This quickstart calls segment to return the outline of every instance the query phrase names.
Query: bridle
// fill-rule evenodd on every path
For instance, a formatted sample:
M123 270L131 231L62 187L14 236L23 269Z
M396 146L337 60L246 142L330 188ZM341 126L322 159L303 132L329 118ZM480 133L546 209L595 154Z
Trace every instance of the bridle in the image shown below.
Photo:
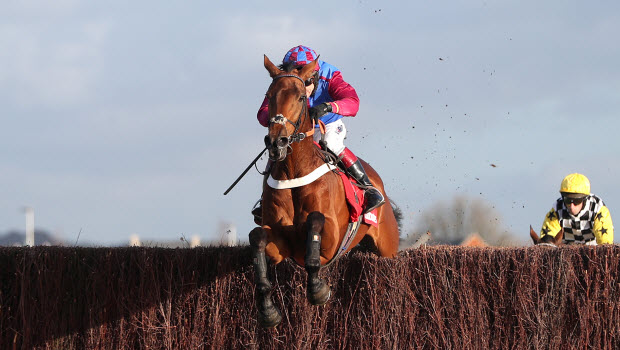
M289 148L291 143L295 142L299 142L305 139L305 138L314 134L315 126L314 120L311 130L306 132L298 132L303 120L309 117L307 105L307 97L304 93L301 99L302 107L297 121L294 123L281 114L278 114L268 120L268 127L274 124L279 124L285 126L287 122L293 125L295 129L292 134L287 137L288 142L287 145ZM291 77L300 80L305 87L305 83L301 77L293 74L281 74L273 77L272 85L277 79L288 77ZM265 146L270 147L268 134L265 138Z

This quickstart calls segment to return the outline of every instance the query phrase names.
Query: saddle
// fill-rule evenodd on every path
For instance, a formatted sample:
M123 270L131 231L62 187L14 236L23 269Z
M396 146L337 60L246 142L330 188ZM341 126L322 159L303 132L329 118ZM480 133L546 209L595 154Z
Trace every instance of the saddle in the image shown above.
M342 180L344 186L346 199L349 206L350 218L350 222L357 222L363 210L362 204L364 203L364 191L356 185L356 181L341 169L338 173ZM363 222L374 226L378 226L377 217L377 208L363 215Z

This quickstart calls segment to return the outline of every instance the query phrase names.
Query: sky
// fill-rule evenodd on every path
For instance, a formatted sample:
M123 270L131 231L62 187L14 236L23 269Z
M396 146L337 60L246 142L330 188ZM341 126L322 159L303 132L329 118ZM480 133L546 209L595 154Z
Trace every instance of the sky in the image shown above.
M529 224L538 230L558 193L563 176L579 171L590 179L593 193L599 195L619 222L620 124L620 46L616 45L620 27L620 1L452 1L432 2L351 0L302 2L260 1L211 2L105 1L2 1L0 5L0 233L25 229L24 206L34 208L36 228L48 230L71 244L120 245L136 234L144 241L172 241L197 236L206 241L218 238L226 225L234 225L241 242L254 226L249 212L260 196L262 176L253 168L226 197L223 193L263 148L264 129L255 118L271 78L263 66L263 54L277 63L292 46L303 44L314 48L323 60L341 69L344 79L356 88L361 101L358 116L344 119L348 130L346 146L373 166L383 178L388 196L404 211L403 234L425 231L417 219L435 204L461 195L489 202L507 232L528 243ZM265 157L256 164L263 171Z

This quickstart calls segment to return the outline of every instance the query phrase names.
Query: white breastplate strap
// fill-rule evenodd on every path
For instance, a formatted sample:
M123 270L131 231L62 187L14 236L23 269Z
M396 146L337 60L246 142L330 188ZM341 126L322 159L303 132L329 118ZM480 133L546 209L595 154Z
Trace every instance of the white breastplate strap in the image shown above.
M577 245L594 245L594 246L598 245L595 239L594 239L587 242L577 241L571 241L566 244Z
M310 173L302 177L294 179L284 180L276 180L270 175L267 180L267 184L272 188L277 189L286 189L304 186L313 182L323 175L332 170L337 168L331 164L325 163Z

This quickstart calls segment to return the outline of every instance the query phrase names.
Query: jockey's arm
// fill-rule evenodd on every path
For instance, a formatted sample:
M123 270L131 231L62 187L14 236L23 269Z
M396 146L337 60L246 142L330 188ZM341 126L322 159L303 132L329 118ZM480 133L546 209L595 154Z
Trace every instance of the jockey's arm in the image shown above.
M613 244L614 233L613 232L613 225L610 213L606 206L602 206L599 212L595 217L593 224L593 232L596 238L597 244Z
M354 117L357 113L359 109L359 99L355 89L342 78L340 71L335 71L329 83L328 93L334 101L331 102L332 108L332 112L338 114L345 116Z
M547 214L543 223L540 234L541 239L547 235L554 237L558 234L561 228L556 210L552 208Z
M259 109L257 114L257 118L259 122L262 126L267 127L268 125L269 116L268 107L268 103L269 101L267 97L265 97L263 102Z

